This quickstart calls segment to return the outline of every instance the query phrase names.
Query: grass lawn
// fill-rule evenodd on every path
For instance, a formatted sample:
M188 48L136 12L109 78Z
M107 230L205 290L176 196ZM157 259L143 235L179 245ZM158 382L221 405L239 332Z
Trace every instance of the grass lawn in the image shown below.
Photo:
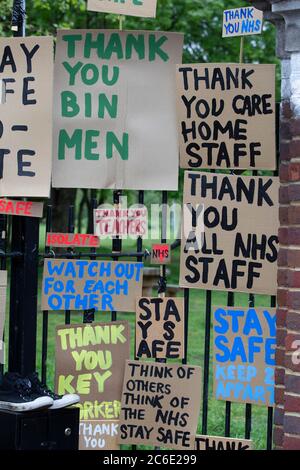
M201 290L190 290L190 297L189 321L188 342L188 363L192 365L198 365L203 366L204 352L205 320L205 304L206 292ZM208 434L213 435L224 435L225 411L225 403L212 398L212 360L211 361L210 369L208 421ZM48 385L53 386L55 367L55 326L64 323L64 313L59 313L49 312L48 335L48 352L47 369ZM255 449L264 449L266 445L267 423L267 409L264 407L252 406L252 437ZM231 437L238 437L243 438L245 430L245 405L233 404L232 408L231 431ZM172 264L169 266L170 274L167 281L171 284L178 284L179 256L179 249L177 248L172 254ZM37 368L40 369L41 359L42 317L42 313L39 312L38 317ZM135 317L133 313L118 314L118 320L128 320L131 326L132 348L131 353L134 358L133 348L134 328ZM212 305L227 305L227 293L219 292L213 292L212 297ZM248 305L248 296L245 294L235 294L235 306L244 306ZM264 296L255 296L255 305L260 306L270 306L270 297ZM71 323L80 323L82 320L82 313L72 313L71 318ZM99 313L95 316L97 321L106 321L111 317L106 313ZM198 430L201 434L201 413L200 411ZM211 346L211 359L212 359L212 345Z

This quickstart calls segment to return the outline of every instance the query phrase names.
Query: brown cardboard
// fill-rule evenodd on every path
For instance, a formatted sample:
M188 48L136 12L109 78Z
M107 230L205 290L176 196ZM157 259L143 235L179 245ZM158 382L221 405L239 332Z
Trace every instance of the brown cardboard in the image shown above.
M117 444L118 420L81 420L79 428L79 450L119 450L120 446Z
M55 64L54 103L54 136L53 187L148 190L178 190L178 136L176 120L176 91L174 67L182 60L183 34L147 31L90 30L58 30ZM70 84L70 74L62 63L72 66L83 64L74 79L74 85ZM62 101L77 100L80 109L70 105L62 117ZM75 51L68 51L67 41L72 41L71 35L81 39L75 42ZM75 135L77 141L68 148L64 140ZM90 98L92 109L85 112L85 102ZM91 41L98 41L99 48L90 48ZM134 44L142 44L137 53ZM84 74L88 72L88 85ZM107 101L111 105L102 109ZM86 45L86 55L90 57L83 57Z
M88 0L88 10L121 15L155 18L156 12L157 0L142 0L138 2L134 2L133 0L124 0L120 2L113 1L109 0Z
M251 440L231 438L216 436L197 435L195 441L195 451L232 451L253 450L253 441Z
M189 64L177 66L177 104L178 128L180 143L180 167L195 169L209 168L214 169L276 169L275 126L275 65L269 64ZM220 132L219 125L227 131ZM198 81L199 77L208 79ZM253 106L253 102L261 104Z
M123 386L122 400L118 441L121 444L136 444L151 445L166 448L193 449L199 415L201 394L201 367L133 361L127 361Z
M53 77L53 37L46 37L6 38L0 38L0 64L6 64L3 69L0 65L0 80L11 80L6 82L0 106L1 119L0 126L0 146L5 152L1 169L0 196L15 197L49 197L50 188L52 150L52 99Z
M109 323L77 324L58 326L56 332L56 374L55 378L56 390L59 394L72 393L77 393L81 399L79 406L82 420L113 420L118 419L120 411L120 404L125 365L125 361L129 358L130 350L130 332L128 322L118 322Z
M180 274L180 286L184 287L266 294L275 295L277 288L277 261L279 220L278 219L278 202L279 180L275 177L221 175L206 173L186 171L184 179L184 194L183 229L181 249ZM193 219L191 215L191 209L198 211L197 222L197 228L193 227ZM254 249L256 243L266 243L266 251ZM249 194L249 203L242 191L241 187L246 187ZM235 246L236 240L242 249L235 253ZM248 235L253 250L248 250ZM216 195L208 186L212 182ZM199 242L191 241L196 234Z
M136 298L140 296L142 291L143 263L134 262L112 261L97 261L58 259L45 259L44 264L42 294L42 310L81 310L94 309L102 311L116 311L131 312L135 311L135 306Z
M152 245L151 250L151 264L156 265L163 265L170 264L171 262L171 246L168 244L161 244L163 243L157 244L157 243Z
M136 357L144 358L175 359L180 359L184 357L184 298L173 298L167 297L161 298L151 298L143 297L136 300Z
M274 406L274 383L276 336L276 309L257 307L253 308L245 307L213 307L214 353L214 395L216 399L241 403L250 403L265 406Z

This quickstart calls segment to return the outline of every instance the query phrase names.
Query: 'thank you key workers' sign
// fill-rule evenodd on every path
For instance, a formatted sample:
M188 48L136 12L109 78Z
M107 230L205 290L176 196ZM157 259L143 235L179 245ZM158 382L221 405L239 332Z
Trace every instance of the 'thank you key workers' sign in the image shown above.
M135 306L136 298L141 296L143 272L143 263L135 262L99 261L76 260L60 259L62 260L45 259L44 265L42 291L42 310L82 310L93 309L103 311L112 311L135 312Z
M277 285L278 227L279 229L278 204L279 178L224 175L218 175L210 173L186 171L184 179L184 209L183 216L180 270L180 286L185 287L276 295Z
M178 65L177 70L177 109L180 140L180 164L181 168L199 169L203 168L260 169L276 169L275 128L275 65L225 64L193 64L191 65Z
M55 116L54 121L54 144L53 187L103 188L154 190L178 190L178 139L176 122L175 77L174 70L175 64L181 62L183 42L183 35L175 33L133 31L99 30L58 31L55 66L54 103Z
M227 37L242 36L255 34L259 34L262 32L263 20L263 11L257 9L253 7L243 7L239 8L226 10L223 13L223 29L222 36Z
M216 398L221 400L270 406L274 406L274 381L276 334L276 310L268 308L222 307L216 307L213 316L214 342L214 393Z
M88 0L88 10L123 15L142 17L148 17L153 18L156 16L156 12L157 0Z
M49 37L29 37L25 38L0 38L0 87L1 91L0 108L0 196L15 197L49 197L50 189L52 150L52 99L53 77L53 39Z
M81 399L79 406L81 420L118 419L120 412L121 392L126 360L130 353L130 332L128 322L95 323L91 324L80 324L66 325L57 327L56 336L56 389L59 394L72 393L77 393Z

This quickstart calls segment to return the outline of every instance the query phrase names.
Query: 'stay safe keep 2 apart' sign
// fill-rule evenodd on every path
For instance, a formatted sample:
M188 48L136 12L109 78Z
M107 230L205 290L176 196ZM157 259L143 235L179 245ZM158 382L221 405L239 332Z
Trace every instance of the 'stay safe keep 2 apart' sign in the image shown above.
M50 187L52 152L52 108L53 68L53 37L28 37L26 38L0 38L0 75L1 89L0 112L0 196L17 197L49 197Z

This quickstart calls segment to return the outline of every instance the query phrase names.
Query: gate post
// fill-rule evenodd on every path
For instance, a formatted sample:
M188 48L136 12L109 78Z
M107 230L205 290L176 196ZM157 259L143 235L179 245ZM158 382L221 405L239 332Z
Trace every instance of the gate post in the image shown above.
M9 335L9 370L12 371L26 374L34 371L36 362L36 333L37 311L38 273L39 224L39 219L30 217L13 217L12 224L12 234L11 249L12 253L17 252L22 254L22 256L12 256L11 265L10 312ZM26 0L19 1L14 3L14 12L13 16L14 36L25 36L25 20Z
M277 30L277 55L281 59L282 71L280 133L280 163L279 167L280 185L279 201L280 205L279 253L278 260L278 298L277 321L277 337L275 386L275 412L274 443L277 449L287 449L300 450L300 0L271 0L267 1L251 1L255 6L266 11L265 17L275 23Z

